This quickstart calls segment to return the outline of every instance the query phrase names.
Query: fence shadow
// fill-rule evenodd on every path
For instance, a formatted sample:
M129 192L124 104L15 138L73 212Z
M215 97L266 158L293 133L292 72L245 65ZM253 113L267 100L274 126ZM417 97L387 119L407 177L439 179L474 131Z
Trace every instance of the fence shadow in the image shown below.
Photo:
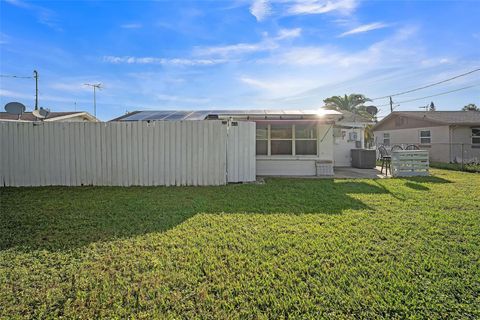
M351 196L353 194L386 194L387 190L376 185L361 181L271 179L264 185L231 185L220 187L134 187L127 188L113 187L56 187L34 188L0 188L2 203L0 234L0 250L14 248L27 251L40 249L55 250L66 250L80 247L92 242L121 238L153 232L161 232L172 228L198 213L251 213L270 214L274 213L295 214L340 214L347 210L370 209L363 202Z
M407 181L405 184L405 186L410 187L408 188L420 191L427 191L431 189L421 184L412 182L411 181Z
M434 183L452 183L452 181L442 178L438 176L434 176L430 175L431 176L427 176L409 177L402 177L397 179L399 179L406 180L412 182L423 184Z

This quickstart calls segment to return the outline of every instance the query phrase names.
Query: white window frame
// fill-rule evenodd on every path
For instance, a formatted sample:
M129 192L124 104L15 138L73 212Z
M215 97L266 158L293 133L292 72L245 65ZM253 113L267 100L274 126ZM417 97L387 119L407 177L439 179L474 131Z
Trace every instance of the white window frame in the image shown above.
M480 145L480 142L474 142L474 139L480 139L480 127L472 127L471 130L471 139L472 145ZM473 130L479 130L479 131L478 135L474 135Z
M383 134L382 141L384 146L390 146L391 142L391 137L389 132L384 132ZM388 140L388 144L385 143L386 140ZM388 137L385 136L388 135Z
M431 139L432 137L431 130L427 129L423 130L419 130L419 143L423 145L427 145L431 144ZM422 136L422 132L428 132L428 137L426 136ZM428 139L428 142L422 142L422 139Z
M314 139L306 138L302 138L296 139L295 124L291 124L292 138L286 139L272 139L271 134L271 128L272 124L268 122L267 127L267 155L256 155L256 157L260 159L271 158L299 158L314 159L318 158L320 150L319 133L319 128L317 123L316 125L316 138ZM295 140L304 140L317 141L316 154L310 155L296 155L296 149ZM271 150L271 140L282 141L292 141L292 154L272 155ZM265 141L265 139L255 139L261 141Z
M314 154L308 154L298 155L301 156L318 156L319 150L319 145L318 140L319 142L318 133L318 125L315 125L315 131L316 135L315 138L296 138L296 126L294 123L292 126L293 133L292 131L293 140L294 139L292 147L293 149L292 148L293 155L296 155L297 150L296 149L296 145L295 141L316 141L316 153Z
M257 137L256 136L255 142L260 141L267 141L267 153L266 155L262 154L257 156L266 156L270 154L270 126L271 125L267 124L267 135L266 139L257 139Z
M294 156L295 154L295 134L294 125L292 124L286 124L288 125L290 126L291 134L291 138L273 138L271 137L271 133L272 123L268 125L269 132L268 155L271 156L275 157L290 156ZM272 155L271 152L271 142L273 141L291 141L292 150L292 154L278 154ZM284 124L279 123L279 124L284 125L286 125Z

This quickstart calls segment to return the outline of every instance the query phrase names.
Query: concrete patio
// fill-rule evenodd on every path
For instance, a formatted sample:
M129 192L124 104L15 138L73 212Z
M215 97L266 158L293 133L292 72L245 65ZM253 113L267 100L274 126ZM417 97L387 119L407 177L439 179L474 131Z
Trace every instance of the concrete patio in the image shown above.
M362 169L350 167L338 167L334 168L334 178L343 179L353 179L357 178L366 179L379 179L388 178L392 177L390 171L387 176L383 173L380 173L381 167L377 166L376 168L372 169Z

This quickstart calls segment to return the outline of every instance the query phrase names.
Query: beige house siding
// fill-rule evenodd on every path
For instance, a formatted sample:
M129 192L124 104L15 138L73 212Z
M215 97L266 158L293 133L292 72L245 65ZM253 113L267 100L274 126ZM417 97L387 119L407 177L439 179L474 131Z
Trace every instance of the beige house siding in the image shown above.
M423 149L430 151L430 157L431 161L440 162L480 162L480 145L472 145L471 130L472 126L451 126L446 125L442 126L388 130L375 130L374 135L376 145L383 144L384 133L390 133L390 145L401 144L399 145L414 144L418 144ZM430 130L431 134L431 145L420 145L420 131L422 130Z
M374 131L375 143L378 145L383 144L384 133L390 133L390 145L401 144L405 145L412 144L420 144L420 131L425 130L430 130L431 136L431 144L419 145L422 149L429 150L431 161L442 162L450 162L450 133L449 126L446 125L442 126L402 129Z
M451 126L451 137L452 145L451 160L449 161L455 162L459 162L463 161L468 162L480 162L480 145L472 145L472 126ZM480 128L480 124L479 126L474 126Z

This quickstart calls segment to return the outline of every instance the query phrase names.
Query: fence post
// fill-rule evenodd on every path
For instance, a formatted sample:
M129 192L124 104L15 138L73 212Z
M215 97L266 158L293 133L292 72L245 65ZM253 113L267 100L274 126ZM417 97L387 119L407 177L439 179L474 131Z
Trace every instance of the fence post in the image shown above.
M461 155L462 159L461 170L464 171L464 145L462 142L461 147Z

